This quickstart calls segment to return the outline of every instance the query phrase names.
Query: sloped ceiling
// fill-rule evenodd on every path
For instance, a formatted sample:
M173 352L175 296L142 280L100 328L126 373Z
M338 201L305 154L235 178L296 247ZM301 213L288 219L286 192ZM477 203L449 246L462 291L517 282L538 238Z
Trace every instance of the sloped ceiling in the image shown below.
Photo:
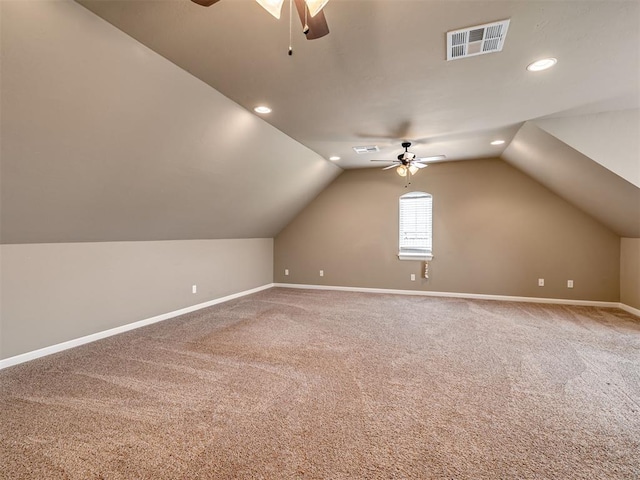
M451 160L499 156L505 146L490 146L490 141L501 138L509 142L524 121L598 104L599 111L640 107L640 1L558 1L518 0L330 0L324 10L331 32L326 38L305 41L297 17L293 24L293 56L287 56L289 29L287 1L279 22L252 0L223 0L206 9L188 0L165 1L145 0L78 0L81 4L251 111L256 104L267 103L275 110L265 120L325 158L338 154L341 168L370 167L372 158L396 158L401 139L420 140L413 150L419 156L445 154ZM511 20L503 52L446 61L446 32L503 19ZM533 73L525 69L531 61L552 55L559 63L551 70ZM383 150L375 155L357 155L351 147L377 143Z
M557 194L595 218L614 232L623 237L640 237L640 188L629 182L540 128L532 122L527 122L521 128L502 156L506 161L534 178Z
M614 202L593 203L582 199L595 182L602 199L618 198L618 181L577 182L584 192L572 192L583 168L605 178L612 172L634 183L635 160L640 159L628 127L612 128L611 119L620 125L621 111L640 107L640 2L607 0L582 2L482 1L331 0L325 10L332 33L326 38L307 42L294 28L294 56L286 55L288 31L286 16L278 23L252 0L224 0L207 9L188 1L126 0L77 0L102 19L72 1L1 1L2 41L1 195L0 240L6 243L256 237L272 237L342 170L322 158L340 154L340 168L367 168L372 158L395 158L401 139L419 140L412 149L418 156L445 153L451 161L500 155L623 236L637 236L634 191ZM511 25L503 52L449 62L445 60L445 31L510 17ZM548 55L559 58L557 67L533 75L523 68L531 61ZM566 154L573 169L559 183L555 164L540 161ZM383 150L374 156L356 156L351 146L377 143ZM262 121L251 110L258 103L269 103L275 111ZM618 141L616 162L601 145ZM588 132L593 127L603 133L598 147ZM570 119L586 115L593 116L581 124ZM488 145L495 138L507 140L503 146Z
M2 26L1 243L27 243L224 238L274 237L296 213L340 173L340 169L168 61L73 2L36 2L0 1Z
M76 0L89 9L250 110L259 103L268 103L275 110L266 120L324 157L340 155L339 165L344 168L370 167L372 158L396 158L402 139L417 140L411 150L419 156L445 154L451 160L500 156L526 172L620 234L637 236L637 193L640 158L635 112L640 106L640 2L607 0L550 2L530 1L480 1L330 0L324 10L332 33L324 39L305 41L294 18L293 40L294 56L286 55L288 31L286 5L280 22L268 15L254 0L224 0L207 9L188 1L159 2L151 0ZM503 52L446 62L446 31L504 19L511 20ZM525 68L531 61L552 55L559 64L549 71L530 73ZM374 144L382 147L379 153L360 156L353 152L352 146ZM558 164L579 169L559 180ZM587 201L592 186L607 202ZM551 135L544 135L525 122L534 121ZM490 146L491 141L499 138L506 141L503 146ZM555 163L541 162L543 151L546 158L555 158ZM566 162L557 161L561 154L569 155Z
M603 112L592 114L581 114L534 120L536 125L578 151L636 186L640 189L640 109L631 109Z

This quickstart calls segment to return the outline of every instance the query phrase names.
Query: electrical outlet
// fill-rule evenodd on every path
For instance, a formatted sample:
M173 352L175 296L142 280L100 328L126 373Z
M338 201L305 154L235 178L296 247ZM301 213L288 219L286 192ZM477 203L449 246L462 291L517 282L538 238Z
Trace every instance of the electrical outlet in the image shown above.
M195 294L197 293L197 285L192 285L192 293Z
M410 276L411 280L411 281L415 281L416 279L416 275L412 273Z
M324 270L320 270L319 273L320 277L323 277L324 275Z
M544 278L539 278L538 281L538 285L539 287L543 287L544 285Z
M573 280L568 280L567 283L567 288L574 288L574 284Z
M287 276L289 275L289 269L285 269L284 271L284 275Z

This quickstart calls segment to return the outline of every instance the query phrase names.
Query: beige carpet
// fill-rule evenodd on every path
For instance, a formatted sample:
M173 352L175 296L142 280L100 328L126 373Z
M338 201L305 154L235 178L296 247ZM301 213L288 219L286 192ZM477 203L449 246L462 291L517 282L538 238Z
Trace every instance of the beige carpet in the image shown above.
M0 479L595 479L640 479L640 320L619 310L338 292L274 289L18 366L0 372Z

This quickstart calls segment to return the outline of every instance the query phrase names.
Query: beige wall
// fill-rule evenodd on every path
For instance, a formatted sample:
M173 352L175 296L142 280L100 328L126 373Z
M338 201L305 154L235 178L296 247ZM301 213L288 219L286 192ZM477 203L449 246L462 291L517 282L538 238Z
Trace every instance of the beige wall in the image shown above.
M291 223L275 239L274 278L276 282L417 290L608 301L619 301L620 242L617 235L508 164L497 159L432 164L416 176L409 190L421 190L434 195L434 259L431 263L429 280L420 278L421 262L397 260L397 198L406 192L402 179L392 172L372 169L346 171L322 193ZM537 287L537 278L545 278L545 287ZM575 289L567 289L567 279L574 280ZM415 283L410 280L410 273L418 275ZM283 274L285 267L291 271L289 277ZM324 269L324 277L319 276L319 269Z
M0 246L1 278L0 358L6 358L141 320L271 283L273 268L273 239L242 239L238 240L206 240L6 245ZM194 283L198 288L197 294L190 293Z
M0 1L0 40L2 114L0 118L2 175L0 179L0 240L4 244L245 238L272 238L342 170L283 133L73 1Z
M620 269L620 302L640 310L640 238L621 238Z

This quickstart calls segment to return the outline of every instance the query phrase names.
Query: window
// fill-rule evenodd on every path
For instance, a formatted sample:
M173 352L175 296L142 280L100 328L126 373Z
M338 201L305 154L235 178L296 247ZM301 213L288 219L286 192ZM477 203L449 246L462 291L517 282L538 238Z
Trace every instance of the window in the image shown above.
M399 202L399 258L402 260L432 260L432 195L422 192L412 192L401 196Z

